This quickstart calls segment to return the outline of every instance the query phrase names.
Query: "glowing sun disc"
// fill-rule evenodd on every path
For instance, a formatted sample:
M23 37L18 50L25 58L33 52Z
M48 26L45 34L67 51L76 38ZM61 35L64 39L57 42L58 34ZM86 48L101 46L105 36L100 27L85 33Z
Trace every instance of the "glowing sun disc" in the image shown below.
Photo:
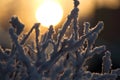
M56 25L61 21L63 14L63 9L62 8L58 3L50 1L46 1L37 9L36 14L36 18L43 26L48 27L51 25L55 26Z

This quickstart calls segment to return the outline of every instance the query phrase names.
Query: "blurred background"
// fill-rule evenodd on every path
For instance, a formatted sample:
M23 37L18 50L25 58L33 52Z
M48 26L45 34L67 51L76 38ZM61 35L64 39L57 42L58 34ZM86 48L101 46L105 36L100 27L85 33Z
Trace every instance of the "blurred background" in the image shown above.
M96 25L98 21L104 21L104 25L105 25L104 29L100 34L96 42L97 45L101 45L105 44L106 45L108 50L110 50L112 54L113 66L114 69L118 67L120 67L120 0L80 0L80 4L79 9L80 9L79 16L79 22L81 27L82 27L84 22L90 22L92 27ZM43 0L7 0L0 0L0 45L4 48L9 48L10 46L10 38L8 32L9 27L11 26L9 23L11 16L16 15L18 16L25 25L25 30L28 31L37 20L36 21L35 14L37 9L41 4ZM66 19L66 18L69 13L73 8L73 0L53 0L59 2L63 9L64 14L63 17L62 21L58 24L61 25L62 25ZM102 57L104 55L95 55L95 58L92 59L90 63L90 66L92 67L88 68L92 71L98 71L98 69L100 65L101 65ZM98 60L99 62L95 61ZM43 32L45 31L43 30L42 30ZM101 68L100 69L101 71Z

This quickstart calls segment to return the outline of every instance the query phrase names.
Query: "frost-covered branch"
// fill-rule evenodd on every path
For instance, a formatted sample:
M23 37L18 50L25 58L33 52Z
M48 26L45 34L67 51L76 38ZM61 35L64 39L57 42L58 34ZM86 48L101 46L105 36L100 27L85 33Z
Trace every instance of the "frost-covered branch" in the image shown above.
M112 65L111 54L107 49L107 46L103 45L97 46L95 46L95 42L98 37L100 33L103 29L104 25L103 21L99 21L96 26L91 28L90 23L86 21L83 25L84 29L82 32L83 32L83 34L79 34L81 25L80 27L78 23L79 10L78 8L79 4L79 0L73 0L74 2L74 7L68 16L66 21L59 32L55 33L54 27L51 25L46 33L42 35L40 33L40 29L39 27L40 23L35 23L32 28L31 28L27 34L24 34L23 31L25 26L23 24L18 18L17 16L13 16L10 21L11 26L9 30L9 34L12 41L11 49L3 49L0 45L0 80L116 80L120 75L120 69L112 69ZM88 66L87 62L91 57L92 59L95 54L102 54L100 53L105 53L105 54L102 58L103 62L101 68L102 66L102 70L101 73L97 73L91 72L88 70L89 64ZM32 33L34 29L35 33L35 39L31 39L34 40L30 42L28 41L27 43L28 38ZM66 35L67 32L69 32L69 35ZM68 29L72 30L70 33ZM58 39L56 41L54 37Z

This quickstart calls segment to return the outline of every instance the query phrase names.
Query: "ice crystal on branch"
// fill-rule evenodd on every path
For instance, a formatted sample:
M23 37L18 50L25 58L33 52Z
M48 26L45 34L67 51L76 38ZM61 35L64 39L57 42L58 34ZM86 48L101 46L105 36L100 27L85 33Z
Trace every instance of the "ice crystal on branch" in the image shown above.
M89 22L84 22L84 26L83 35L79 34L80 27L78 24L78 13L79 9L78 8L79 2L78 0L74 0L74 7L70 14L68 16L66 21L59 32L56 34L57 39L56 41L53 37L54 33L55 32L52 25L49 27L48 32L46 32L40 39L40 28L39 30L40 23L37 23L33 25L29 32L20 39L24 28L24 24L19 21L18 17L14 16L11 18L10 22L11 26L9 30L9 32L12 42L12 49L7 49L3 50L0 46L0 80L116 80L117 77L120 76L120 70L119 68L114 70L113 71L111 67L112 65L111 54L108 50L107 52L105 45L99 46L93 46L99 34L103 28L105 24L101 21L98 22L96 26L91 28ZM89 58L91 58L96 54L100 54L102 53L106 53L103 57L102 69L102 73L93 73L89 71L88 70L88 66L89 67L86 62ZM26 43L26 42L30 35L34 30L35 32L35 38L33 42L35 42L34 44L32 43ZM65 37L68 28L72 28L72 32L70 32L69 36ZM35 45L35 46L32 45L36 44Z

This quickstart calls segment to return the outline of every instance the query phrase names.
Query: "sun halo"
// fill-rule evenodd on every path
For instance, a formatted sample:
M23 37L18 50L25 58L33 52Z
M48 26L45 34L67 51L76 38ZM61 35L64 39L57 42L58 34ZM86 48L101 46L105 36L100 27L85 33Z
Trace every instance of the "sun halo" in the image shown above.
M41 23L41 25L43 25L45 27L49 27L51 25L55 26L56 25L60 22L63 16L63 10L60 4L56 2L50 1L45 1L44 3L40 5L41 6L37 9L36 13L36 17L37 21Z

